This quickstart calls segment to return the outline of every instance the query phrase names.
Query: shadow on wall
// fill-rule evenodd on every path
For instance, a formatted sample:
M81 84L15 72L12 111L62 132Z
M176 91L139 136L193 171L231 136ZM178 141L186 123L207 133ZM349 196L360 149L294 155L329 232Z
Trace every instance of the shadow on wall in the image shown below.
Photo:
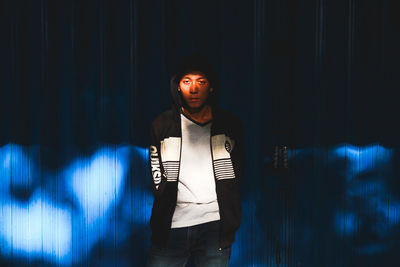
M149 218L153 201L148 176L147 149L134 146L105 146L85 157L74 157L63 167L55 171L45 170L46 162L39 162L40 146L24 147L15 144L9 144L0 148L0 245L1 261L14 264L40 263L69 266L85 262L127 266L142 266L150 239ZM290 266L294 263L303 265L328 262L340 264L337 253L356 260L367 255L378 259L381 255L394 257L399 246L400 194L393 170L394 150L375 145L360 147L345 144L325 150L313 149L291 150L289 155L292 171L286 177L271 173L257 189L261 190L243 203L243 221L232 250L231 266L266 266L279 264ZM249 218L256 218L253 225ZM320 255L320 259L314 259L316 254ZM269 165L269 158L264 163ZM247 234L254 232L258 235Z

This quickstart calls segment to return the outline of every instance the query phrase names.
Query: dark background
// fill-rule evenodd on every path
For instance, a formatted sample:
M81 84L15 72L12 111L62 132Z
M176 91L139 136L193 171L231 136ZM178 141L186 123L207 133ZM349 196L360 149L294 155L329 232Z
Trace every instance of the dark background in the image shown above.
M155 116L170 106L169 81L176 65L184 56L198 51L208 56L219 74L221 86L219 104L242 118L246 136L246 172L243 182L242 194L244 214L243 225L238 233L231 261L232 266L392 266L399 248L400 199L399 174L399 137L398 115L400 111L397 95L399 84L399 21L395 1L341 0L290 1L286 0L164 1L147 0L93 1L8 1L2 0L0 8L0 147L15 143L23 148L40 147L37 154L42 171L57 171L77 156L89 156L102 146L147 147L149 127ZM144 225L139 229L132 221L130 239L121 246L96 248L85 257L77 257L77 263L92 264L112 254L111 265L142 265L149 240L149 228ZM358 215L352 235L341 235L332 221L343 211ZM289 169L272 169L273 151L276 144L289 147ZM127 191L135 186L150 195L149 174L137 175L128 174ZM33 263L18 256L7 256L3 253L5 263L26 265L47 263L41 256ZM137 211L148 217L150 210L132 202ZM393 212L382 215L379 207L384 201ZM358 153L347 152L342 157L338 151L344 147ZM23 194L12 196L29 198L29 189ZM137 168L147 169L146 161ZM378 199L373 206L370 199Z

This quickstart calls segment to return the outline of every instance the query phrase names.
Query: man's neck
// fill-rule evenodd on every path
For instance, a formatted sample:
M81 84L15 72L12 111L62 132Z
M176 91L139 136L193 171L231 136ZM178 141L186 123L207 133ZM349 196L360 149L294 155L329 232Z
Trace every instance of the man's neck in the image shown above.
M184 108L184 107L181 108L183 113L187 116L191 118L193 120L199 123L205 123L211 120L212 118L212 111L211 106L209 106L208 104L199 109Z

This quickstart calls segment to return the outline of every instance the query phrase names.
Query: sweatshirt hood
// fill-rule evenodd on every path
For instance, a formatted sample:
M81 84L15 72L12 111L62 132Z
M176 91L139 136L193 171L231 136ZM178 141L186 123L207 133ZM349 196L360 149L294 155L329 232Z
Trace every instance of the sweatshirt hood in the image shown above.
M206 57L197 53L190 56L185 57L180 63L177 68L175 72L172 76L170 80L170 88L172 99L174 109L179 113L181 108L183 104L183 100L180 91L178 91L179 82L184 75L195 71L203 73L208 79L213 90L210 94L207 101L211 105L212 109L217 107L217 99L219 83L217 76L213 69L212 65Z

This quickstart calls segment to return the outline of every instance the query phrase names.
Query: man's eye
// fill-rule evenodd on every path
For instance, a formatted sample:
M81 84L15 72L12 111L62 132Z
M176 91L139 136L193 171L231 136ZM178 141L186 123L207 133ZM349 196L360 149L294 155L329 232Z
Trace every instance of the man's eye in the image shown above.
M206 81L199 81L200 84L206 84Z
M184 81L182 82L186 84L190 83L187 79L186 81Z

